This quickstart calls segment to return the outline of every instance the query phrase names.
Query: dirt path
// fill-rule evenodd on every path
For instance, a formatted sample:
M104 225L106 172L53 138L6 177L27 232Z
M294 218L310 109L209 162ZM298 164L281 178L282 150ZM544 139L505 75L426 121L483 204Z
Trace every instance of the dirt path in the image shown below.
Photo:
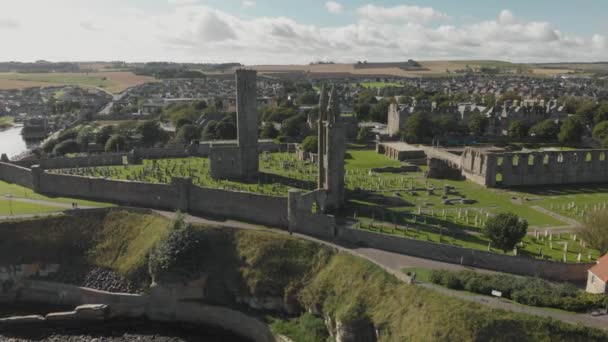
M573 219L556 213L540 206L532 206L532 209L561 221L567 223L569 226L578 227L582 225L582 223L578 222L579 221Z

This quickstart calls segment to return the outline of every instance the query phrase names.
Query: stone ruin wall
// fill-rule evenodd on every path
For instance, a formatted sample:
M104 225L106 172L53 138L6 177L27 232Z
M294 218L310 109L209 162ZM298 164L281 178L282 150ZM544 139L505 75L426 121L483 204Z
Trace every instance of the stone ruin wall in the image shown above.
M607 158L608 150L587 150L532 152L528 153L487 153L481 150L471 148L466 150L462 157L462 167L463 175L469 179L479 184L490 187L503 186L530 186L560 184L571 184L604 183L608 182L608 162Z

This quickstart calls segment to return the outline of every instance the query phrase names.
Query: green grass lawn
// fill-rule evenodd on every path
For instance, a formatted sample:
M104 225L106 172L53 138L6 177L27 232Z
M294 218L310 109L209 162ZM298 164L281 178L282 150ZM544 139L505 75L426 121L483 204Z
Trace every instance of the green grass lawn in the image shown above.
M364 226L373 221L377 226L381 221L388 230L394 225L420 228L420 233L413 230L405 234L412 238L445 243L487 251L488 240L481 236L481 228L490 216L503 212L512 212L529 221L529 232L536 230L543 234L547 230L570 225L535 209L534 206L542 207L572 218L575 209L571 206L561 212L564 204L575 202L579 208L608 204L608 189L598 187L591 189L554 187L542 189L528 189L528 193L520 190L488 189L468 180L442 180L426 179L424 172L398 173L400 174L371 172L372 168L397 167L403 164L377 153L373 150L352 147L348 152L346 167L347 204L343 214L357 218ZM171 176L190 177L198 186L285 196L290 188L312 190L316 188L317 168L314 164L297 160L294 154L282 153L260 155L260 177L257 183L246 183L211 179L208 158L192 158L157 160L145 160L142 165L120 166L61 170L65 173L157 183L171 183ZM565 241L554 241L554 249L549 248L549 242L527 238L521 252L536 257L543 255L554 260L563 260L563 255L558 246ZM575 261L579 251L578 243L572 241L567 257L567 261ZM472 200L471 204L456 202L450 204L444 203L444 196L453 200L461 198ZM443 194L445 185L452 187L448 195ZM584 261L589 252L581 250Z
M360 84L362 87L370 89L374 88L376 89L380 89L388 87L403 87L403 85L398 83L390 82L363 82L361 83L354 83L351 85L355 85Z
M406 274L410 274L410 277L414 272L416 275L416 280L418 281L425 282L429 282L429 278L431 270L426 268L414 267L408 267L410 268L406 268L402 269L402 272Z
M105 88L113 86L115 84L102 75L98 75L93 73L89 74L77 73L0 73L0 79L19 81L46 82L51 83L70 84L84 86L91 86Z
M61 203L68 203L77 202L81 206L108 207L113 205L111 204L97 202L78 199L67 198L57 197L50 197L35 193L33 190L14 184L7 183L0 180L0 196L5 196L9 195L17 198L21 198L39 200Z
M14 122L13 118L9 116L0 116L0 129L5 129L9 128L13 126Z
M14 201L4 198L0 198L0 216L6 216L17 215L30 214L45 213L63 211L64 209L59 207L55 207L37 204L30 203L26 203Z
M440 231L440 227L422 224L414 226L413 222L410 224L408 229L398 227L396 228L392 225L379 222L373 222L368 219L361 219L360 228L366 230L378 233L386 234L435 243L439 243L484 251L488 251L489 240L481 235L477 235L453 233L444 229ZM529 235L523 239L523 246L518 246L518 255L557 261L564 261L564 253L566 256L565 262L578 262L578 254L581 253L581 262L592 262L596 260L600 257L599 251L581 245L579 241L573 241L571 234L560 234L560 236L554 235L552 241L542 235L537 239ZM514 255L514 251L509 251L505 253L501 250L491 247L489 251L491 252L510 255ZM565 243L568 243L568 253L565 252Z

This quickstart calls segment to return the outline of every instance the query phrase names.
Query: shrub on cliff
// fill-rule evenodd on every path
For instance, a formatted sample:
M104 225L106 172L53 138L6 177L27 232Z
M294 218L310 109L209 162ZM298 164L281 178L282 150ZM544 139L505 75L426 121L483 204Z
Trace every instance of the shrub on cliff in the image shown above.
M188 276L187 267L187 261L192 262L196 260L189 260L189 256L200 247L200 241L199 236L193 227L185 222L184 214L178 213L176 219L170 224L169 233L151 250L149 258L149 266L150 272L153 276L158 277L170 272L176 275L183 275ZM185 274L180 274L183 269Z

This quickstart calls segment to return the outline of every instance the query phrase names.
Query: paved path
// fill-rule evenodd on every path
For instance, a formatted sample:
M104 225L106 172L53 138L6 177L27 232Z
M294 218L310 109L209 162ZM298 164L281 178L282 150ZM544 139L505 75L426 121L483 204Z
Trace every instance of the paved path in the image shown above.
M590 327L608 330L608 316L594 317L590 315L565 312L558 310L526 306L510 301L461 291L457 291L433 284L416 282L416 285L453 297L498 309L509 311L550 318L574 324L580 324ZM323 244L354 255L367 259L403 281L410 282L410 278L401 271L405 268L414 267L433 269L443 269L455 271L470 269L486 273L495 273L491 271L466 267L460 265L419 258L370 248L362 248L340 245L327 241L300 234L292 234L300 238ZM219 221L190 215L186 215L186 222L244 229L249 229L269 231L282 234L289 234L285 231L236 221ZM175 214L171 212L156 211L167 218L174 218Z
M4 197L5 199L14 201L15 202L27 203L40 205L53 207L65 209L73 209L71 203L67 203L51 201L35 199L31 199L15 197ZM93 209L99 207L87 206L80 206L79 204L78 209ZM77 203L77 201L74 202Z
M574 324L580 324L590 327L608 330L608 316L594 317L590 315L570 313L556 310L539 308L521 305L510 301L459 291L452 290L432 284L416 282L416 285L453 297L494 308L537 316L546 317ZM327 241L300 234L293 234L293 236L318 243L367 259L401 280L410 283L410 278L401 271L403 268L414 267L433 269L446 269L456 271L466 269L463 266L435 261L368 248L340 245ZM289 235L288 231L231 220L220 220L190 215L186 215L186 221L190 223L203 224L222 227L267 231L285 235ZM166 218L172 219L176 217L175 212L153 210ZM21 217L46 216L54 216L62 213L46 213L34 215L24 215ZM475 269L482 272L491 272L491 271Z

